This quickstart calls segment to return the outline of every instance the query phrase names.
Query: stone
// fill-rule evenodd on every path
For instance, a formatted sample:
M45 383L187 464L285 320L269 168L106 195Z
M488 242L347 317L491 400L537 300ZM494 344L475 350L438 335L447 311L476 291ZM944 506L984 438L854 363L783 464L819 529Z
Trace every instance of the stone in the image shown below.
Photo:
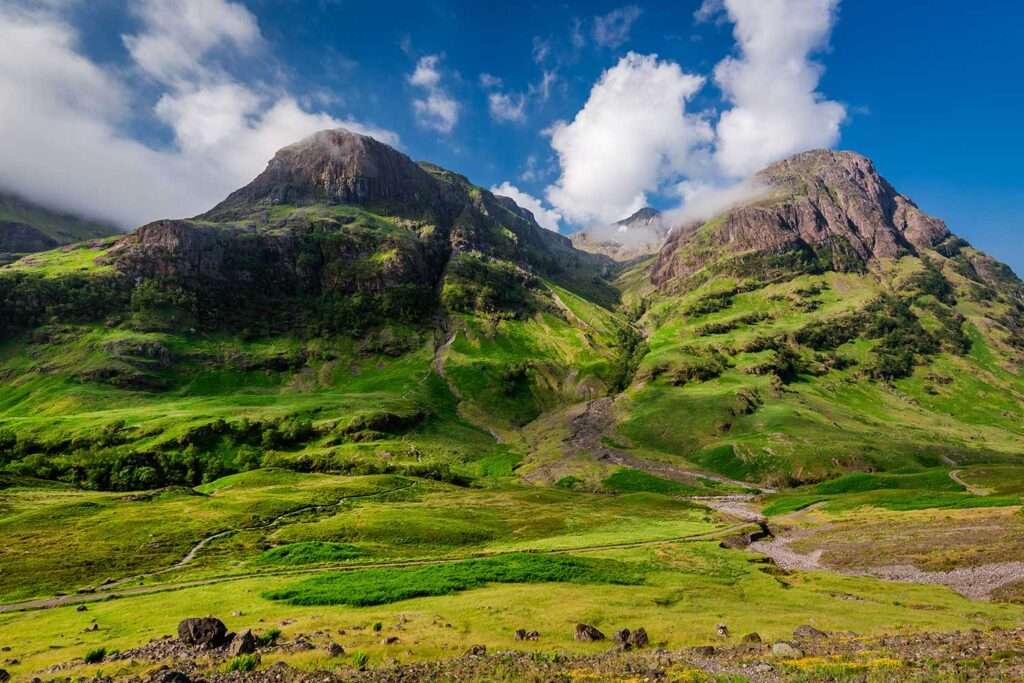
M743 635L742 642L748 644L758 644L762 642L761 636L757 632L754 632Z
M83 632L95 632L100 630L99 624L94 622L89 626L84 629L83 628Z
M646 647L649 643L649 637L644 627L640 627L633 631L630 637L630 644L635 648L639 648Z
M606 636L598 629L590 625L581 623L576 625L574 637L578 641L601 641L606 639Z
M205 648L217 648L224 644L227 631L225 624L220 620L214 617L188 618L179 623L177 631L179 640L185 644Z
M517 629L515 633L515 639L519 641L535 641L539 639L539 632L534 630Z
M0 669L0 683L7 683L11 678L10 674L6 670Z
M399 638L396 636L388 636L381 641L381 644L388 645L396 644L399 642Z
M76 609L77 612L84 612L88 609L86 605L82 604L80 604Z
M785 641L780 641L772 644L772 653L775 657L782 658L799 658L803 656L803 654L801 650L793 644Z
M344 648L339 644L333 641L328 644L327 648L327 652L330 657L336 657L343 656L345 652Z
M626 627L615 632L613 636L613 640L620 645L626 646L627 650L631 645L630 639L631 635L631 631Z
M191 679L185 674L179 671L171 670L164 670L156 673L151 679L154 683L191 683Z
M799 625L794 631L793 634L795 638L811 639L822 638L826 638L827 634L824 632L809 625Z
M470 647L465 654L465 656L470 657L481 657L486 655L487 649L485 645L477 644Z
M256 638L248 628L232 638L229 643L228 648L228 654L231 656L237 656L246 654L250 654L256 651L257 643Z
M693 649L694 653L701 656L712 656L716 655L717 651L715 647L707 645L709 646L698 646Z
M718 624L716 627L716 631L718 636L724 638L728 638L730 634L728 627L724 624Z

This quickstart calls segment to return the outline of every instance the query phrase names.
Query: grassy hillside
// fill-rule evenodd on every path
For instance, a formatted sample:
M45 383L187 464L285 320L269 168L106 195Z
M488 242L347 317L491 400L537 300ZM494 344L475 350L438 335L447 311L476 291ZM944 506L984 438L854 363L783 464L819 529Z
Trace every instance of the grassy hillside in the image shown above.
M65 244L110 236L118 231L111 226L101 222L89 220L72 214L51 210L10 194L0 192L0 223L15 223L27 225L60 244Z

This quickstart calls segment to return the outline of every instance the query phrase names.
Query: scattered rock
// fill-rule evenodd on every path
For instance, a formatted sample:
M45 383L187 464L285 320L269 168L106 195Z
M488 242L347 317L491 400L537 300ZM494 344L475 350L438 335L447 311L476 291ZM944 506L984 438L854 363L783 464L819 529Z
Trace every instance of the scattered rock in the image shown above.
M780 641L772 644L772 653L775 657L782 658L799 658L803 656L802 651L793 644L785 641Z
M770 664L764 662L755 665L754 672L763 674L772 672L775 669Z
M211 617L185 619L178 625L178 638L183 643L204 648L215 648L223 645L227 631L225 624L217 618Z
M84 612L88 609L86 605L85 604L81 604L77 606L76 611L79 612Z
M757 644L763 642L761 637L757 632L753 632L747 634L743 636L742 641L744 643L753 644Z
M6 670L0 669L0 683L6 683L11 679L10 674Z
M793 634L795 638L803 638L808 639L823 638L828 637L826 633L807 624L798 626L794 631Z
M399 638L396 636L388 636L381 641L381 644L388 645L395 644L399 642Z
M534 641L539 640L540 635L538 631L522 629L517 629L515 633L515 639L518 641Z
M693 651L696 654L702 656L715 656L717 652L716 647L707 645L709 646L699 646L694 648Z
M606 636L598 629L590 625L581 623L575 626L575 640L580 641L601 641L606 639Z
M615 632L612 639L618 644L622 646L626 649L631 649L631 631L626 627Z
M171 670L164 670L157 673L149 679L155 683L191 683L191 679L186 674L179 671Z
M481 644L477 644L470 647L470 649L466 652L464 656L471 657L482 657L486 655L487 650L486 646Z
M729 630L725 624L718 624L716 627L716 631L719 637L726 638L730 636Z
M650 643L649 638L645 628L641 627L633 631L630 640L630 644L635 648L640 648L645 647Z
M247 654L251 654L256 651L257 642L251 630L247 629L232 638L228 646L228 655L235 656Z
M327 652L330 657L337 657L341 656L345 654L345 650L341 645L333 641L328 644L327 648Z
M89 626L84 629L83 628L83 632L95 632L100 630L98 623L94 622Z

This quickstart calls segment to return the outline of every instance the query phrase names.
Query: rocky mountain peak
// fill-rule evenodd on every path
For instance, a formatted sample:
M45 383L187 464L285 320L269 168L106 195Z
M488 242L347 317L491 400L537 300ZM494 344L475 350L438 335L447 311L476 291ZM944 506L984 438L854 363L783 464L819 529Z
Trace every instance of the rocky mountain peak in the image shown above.
M661 212L654 208L650 207L645 207L640 209L628 217L616 222L616 225L627 227L638 225L650 225L659 221L661 217Z
M437 201L438 189L430 174L404 154L373 138L340 128L321 131L278 151L261 174L248 185L233 193L224 201L202 216L206 219L221 220L244 214L256 205L268 205L322 203L351 203L419 210Z
M876 169L871 160L858 153L815 149L773 164L756 175L754 181L765 190L750 200L702 224L682 226L673 232L659 255L653 276L659 286L688 276L742 254L748 265L755 260L779 262L782 254L801 267L820 267L838 270L864 270L879 260L934 247L951 235L945 223L922 212L911 199L899 193Z

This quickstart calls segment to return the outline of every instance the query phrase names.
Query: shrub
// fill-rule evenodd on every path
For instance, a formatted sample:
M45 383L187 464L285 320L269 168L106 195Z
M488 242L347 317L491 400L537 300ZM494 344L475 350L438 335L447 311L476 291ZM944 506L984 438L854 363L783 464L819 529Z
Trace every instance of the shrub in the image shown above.
M254 671L260 663L260 656L257 654L247 654L237 656L227 661L223 668L225 672L239 672L244 673Z
M105 647L99 647L88 651L83 658L85 663L92 664L101 662L107 657L107 651Z
M352 545L332 542L309 541L287 544L266 550L257 558L257 562L267 564L290 565L300 565L342 561L351 559L365 555L362 550Z
M363 671L367 668L369 657L364 651L358 651L353 653L351 661L353 667L359 671Z

